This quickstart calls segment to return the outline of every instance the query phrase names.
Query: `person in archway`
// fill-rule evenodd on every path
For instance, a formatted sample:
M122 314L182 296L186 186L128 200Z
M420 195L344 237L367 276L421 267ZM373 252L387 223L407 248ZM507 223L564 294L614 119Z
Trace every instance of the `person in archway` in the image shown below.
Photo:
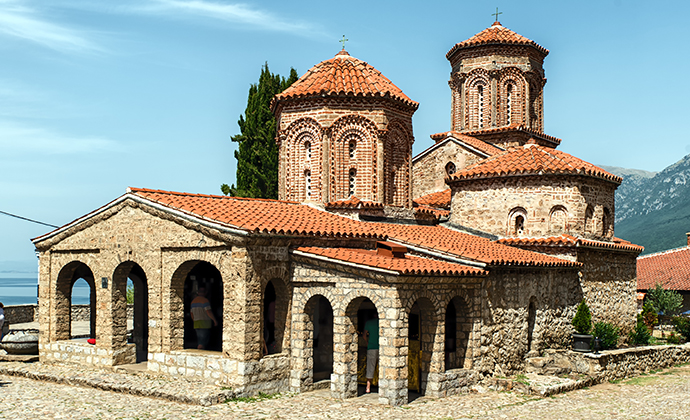
M194 322L194 327L197 337L198 349L205 349L210 339L211 326L217 326L218 323L212 311L210 303L206 296L206 290L204 287L200 287L197 292L197 296L192 300L190 313L191 317Z
M365 331L365 337L367 342L366 375L366 393L371 393L371 386L379 356L379 325L378 318L374 318L366 321L364 329Z

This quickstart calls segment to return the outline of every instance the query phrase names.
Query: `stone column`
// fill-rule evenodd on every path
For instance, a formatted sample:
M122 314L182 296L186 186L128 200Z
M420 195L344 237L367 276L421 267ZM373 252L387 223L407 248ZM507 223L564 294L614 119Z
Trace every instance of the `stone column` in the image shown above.
M343 399L357 397L357 360L358 348L357 335L354 327L351 323L348 314L334 314L333 324L333 372L331 375L331 395L335 398L339 398Z
M407 321L403 322L405 312L399 307L388 307L385 311L385 317L379 320L380 335L379 342L379 402L396 406L406 404L408 396L407 375L407 364L408 342L406 335L407 325Z
M290 348L291 360L291 367L289 388L291 392L306 392L313 383L313 347L307 344L311 344L312 328L308 313L297 313L294 311L292 315L292 332Z

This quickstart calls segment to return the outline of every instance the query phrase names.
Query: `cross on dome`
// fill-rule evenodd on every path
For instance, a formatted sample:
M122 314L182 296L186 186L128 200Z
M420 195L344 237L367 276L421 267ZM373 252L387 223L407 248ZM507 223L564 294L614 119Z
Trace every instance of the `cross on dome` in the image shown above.
M496 12L493 14L490 15L495 16L495 22L493 23L498 23L500 24L498 20L498 16L504 12L499 12L499 10L497 6L496 8Z
M346 39L344 34L343 37L341 40L338 41L342 43L342 50L345 50L345 42L349 41L349 39Z

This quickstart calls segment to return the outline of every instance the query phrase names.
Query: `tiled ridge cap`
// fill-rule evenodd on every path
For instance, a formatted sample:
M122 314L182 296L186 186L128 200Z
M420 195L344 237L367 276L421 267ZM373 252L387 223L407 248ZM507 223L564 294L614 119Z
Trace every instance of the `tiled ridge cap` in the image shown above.
M446 138L451 137L462 142L464 142L489 156L497 154L503 151L503 149L467 134L452 130L444 132L432 134L430 137L437 142Z
M135 194L140 192L145 193L157 193L169 195L201 197L219 199L226 199L247 201L268 202L274 202L300 205L301 203L296 201L258 198L244 197L220 195L197 193L180 192L155 189L128 187L126 192Z
M335 57L321 62L312 67L301 77L283 92L275 96L270 109L274 109L279 101L298 98L330 96L344 96L386 98L394 100L414 109L419 108L419 103L413 101L398 87L394 84L379 71L369 64L350 55L342 49Z
M418 256L407 255L403 258L386 256L379 254L374 250L355 248L312 247L306 246L297 248L294 250L307 254L315 255L342 262L393 271L403 275L423 275L462 276L488 276L489 272L479 268L467 266L456 263L426 258Z
M546 134L545 133L525 126L521 124L513 124L505 126L474 130L470 130L463 132L465 135L472 136L486 134L490 134L513 131L517 131L526 133L544 140L546 140L558 145L562 142L562 139Z
M368 208L384 208L384 204L382 203L366 200L361 200L355 196L352 196L347 199L332 201L324 204L325 208L349 208L353 209Z
M614 237L612 242L607 242L575 237L567 234L548 237L514 237L502 238L496 241L499 243L516 246L522 245L527 246L584 246L597 248L614 249L641 252L644 247Z
M498 22L494 22L491 27L487 28L464 41L457 43L450 49L446 55L448 61L458 51L462 49L483 45L499 44L506 45L519 45L530 46L541 52L545 57L550 51L533 41L509 29L504 27Z
M448 182L501 177L528 175L543 175L548 174L561 175L588 176L619 184L622 182L622 178L612 174L594 165L567 153L550 148L543 147L533 143L528 143L523 146L512 148L467 167L446 178Z

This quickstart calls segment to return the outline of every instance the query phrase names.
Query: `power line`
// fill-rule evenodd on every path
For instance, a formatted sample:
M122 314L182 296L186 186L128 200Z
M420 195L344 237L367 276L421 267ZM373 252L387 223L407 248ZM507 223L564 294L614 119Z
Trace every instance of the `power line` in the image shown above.
M0 211L1 214L3 214L20 219L39 224L44 225L49 227L58 228L58 226L38 221L20 216L6 212L2 211Z

